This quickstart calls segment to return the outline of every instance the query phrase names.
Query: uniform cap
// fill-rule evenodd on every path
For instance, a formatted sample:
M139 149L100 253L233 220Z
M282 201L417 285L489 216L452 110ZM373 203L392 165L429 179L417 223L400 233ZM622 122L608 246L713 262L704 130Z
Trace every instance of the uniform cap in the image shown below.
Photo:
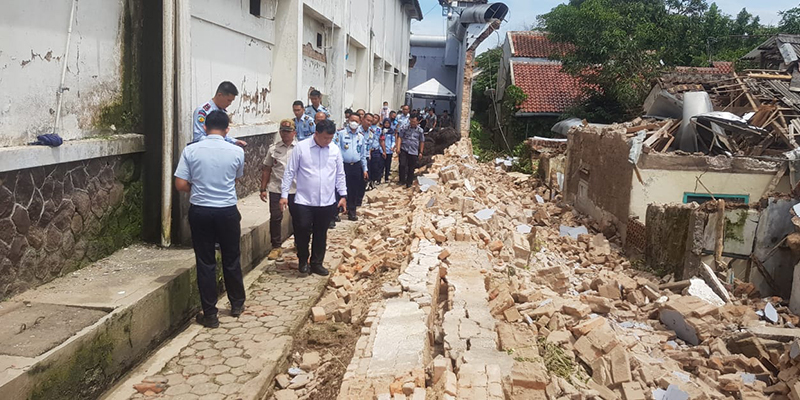
M280 131L292 131L296 130L294 121L290 119L283 119L280 123Z

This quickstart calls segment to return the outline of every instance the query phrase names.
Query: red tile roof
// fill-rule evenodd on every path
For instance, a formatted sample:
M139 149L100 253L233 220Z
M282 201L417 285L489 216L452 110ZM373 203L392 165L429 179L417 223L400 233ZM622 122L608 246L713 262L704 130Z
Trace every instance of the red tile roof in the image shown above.
M512 83L522 89L528 96L521 106L519 111L523 113L561 113L585 96L583 90L584 86L579 79L561 71L561 63L556 61L544 61L540 62L512 62Z
M507 33L511 39L512 51L512 57L541 58L549 58L555 54L563 54L575 49L571 44L554 43L549 40L544 32L528 31L514 31Z
M733 71L733 62L723 62L717 61L712 63L713 67L699 67L679 66L675 67L675 72L686 73L714 74L731 74Z

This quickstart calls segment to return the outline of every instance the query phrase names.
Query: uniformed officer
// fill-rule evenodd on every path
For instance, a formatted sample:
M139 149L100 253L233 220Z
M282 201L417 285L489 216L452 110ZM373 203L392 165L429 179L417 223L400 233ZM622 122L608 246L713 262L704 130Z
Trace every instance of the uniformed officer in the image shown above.
M379 183L383 173L383 170L385 150L382 146L382 132L378 124L379 115L375 114L368 114L370 122L368 143L370 155L369 162L369 175L370 179L369 186L371 190Z
M410 117L409 110L409 106L404 104L401 108L401 114L397 115L396 120L397 118L397 128L396 128L398 132L404 127L408 126Z
M175 173L175 185L177 190L190 193L190 206L188 217L196 260L197 280L203 312L196 320L205 327L214 328L219 326L216 304L217 300L217 289L215 243L220 245L224 281L227 295L231 305L231 316L238 317L244 311L245 293L240 262L240 215L236 206L237 200L235 181L243 175L245 162L243 149L224 141L229 129L229 116L221 110L215 110L207 114L204 126L207 136L202 140L184 149Z
M315 131L315 126L314 115L310 116L304 113L305 108L302 101L298 100L293 103L293 112L295 116L294 121L294 126L296 130L296 135L297 141L302 141L312 136Z
M326 114L326 118L330 118L330 113L326 107L321 104L322 96L321 92L317 90L313 90L309 93L309 97L311 104L305 107L305 114L313 118L317 112L323 112Z
M365 183L368 179L367 152L367 148L365 138L359 131L359 127L360 118L357 114L353 114L346 128L337 132L333 140L340 149L342 156L346 178L347 192L347 205L348 219L352 221L357 221L356 209L358 204L363 197L365 189Z
M195 110L193 114L193 139L190 144L198 142L206 136L206 131L203 126L208 116L212 111L219 110L227 113L226 109L235 99L238 94L238 91L234 84L228 81L223 81L218 87L214 97L197 108ZM225 136L225 141L243 147L248 144L244 141Z
M280 203L282 210L289 206L288 194L293 181L297 184L294 209L291 210L298 257L298 269L302 274L312 273L324 276L329 274L328 270L323 266L326 247L328 225L337 209L336 194L340 196L337 206L345 208L347 193L342 157L339 147L330 145L335 135L335 126L333 121L325 120L316 125L316 133L311 139L297 143L290 157L282 181L282 191ZM313 234L313 242L309 260L309 243Z
M328 119L325 113L320 111L321 112L317 112L314 118L314 123L317 124L322 121Z
M268 255L269 259L274 260L280 257L282 238L282 224L283 213L280 208L281 184L287 162L295 145L296 128L293 120L285 119L280 122L279 133L281 140L271 145L263 162L260 192L261 200L269 203L270 213L270 231L272 250ZM293 182L288 194L289 205L293 205L296 190L296 186ZM295 114L298 107L295 106Z
M418 126L418 116L415 114L410 116L408 126L401 128L397 140L396 148L400 148L399 163L399 173L400 185L405 184L407 188L411 187L415 179L414 175L418 160L422 158L424 148L425 136L422 128Z
M390 175L393 155L395 153L396 133L392 126L392 122L388 119L383 120L382 138L383 136L382 145L384 152L384 166L383 171L386 183L387 182L388 184Z
M389 115L389 119L391 124L391 128L396 132L398 127L397 115L396 111L391 111Z

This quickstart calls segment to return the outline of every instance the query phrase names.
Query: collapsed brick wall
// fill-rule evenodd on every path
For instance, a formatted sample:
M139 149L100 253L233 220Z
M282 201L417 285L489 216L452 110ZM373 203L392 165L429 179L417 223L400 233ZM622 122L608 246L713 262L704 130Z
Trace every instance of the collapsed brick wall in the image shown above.
M702 249L703 231L707 216L694 202L689 204L670 204L666 205L650 204L647 209L645 226L646 232L646 241L645 260L648 266L660 276L673 274L676 280L685 279L698 274Z
M121 155L0 173L0 299L7 297L76 270L140 239L142 226L142 180L140 155Z
M624 243L629 214L633 166L627 161L629 149L625 136L625 130L615 130L611 128L602 128L587 127L582 130L574 130L570 133L567 149L565 187L566 199L580 211L591 216L604 225L609 224L614 225L622 237ZM585 184L585 198L581 196L582 188Z

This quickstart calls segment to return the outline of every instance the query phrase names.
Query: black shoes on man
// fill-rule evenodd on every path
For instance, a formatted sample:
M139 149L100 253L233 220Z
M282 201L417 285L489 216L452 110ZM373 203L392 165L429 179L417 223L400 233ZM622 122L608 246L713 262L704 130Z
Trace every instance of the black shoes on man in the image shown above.
M300 264L298 269L301 274L310 274L310 269L308 265L306 264Z
M231 309L231 315L232 317L237 318L242 314L244 310L244 306L242 305L243 306L233 307Z
M207 328L218 328L220 324L218 318L216 314L210 315L198 314L196 318L197 322Z
M329 271L321 265L314 265L310 266L306 264L302 264L304 265L299 265L298 269L301 274L307 274L309 275L313 273L321 276L325 276L329 275Z

